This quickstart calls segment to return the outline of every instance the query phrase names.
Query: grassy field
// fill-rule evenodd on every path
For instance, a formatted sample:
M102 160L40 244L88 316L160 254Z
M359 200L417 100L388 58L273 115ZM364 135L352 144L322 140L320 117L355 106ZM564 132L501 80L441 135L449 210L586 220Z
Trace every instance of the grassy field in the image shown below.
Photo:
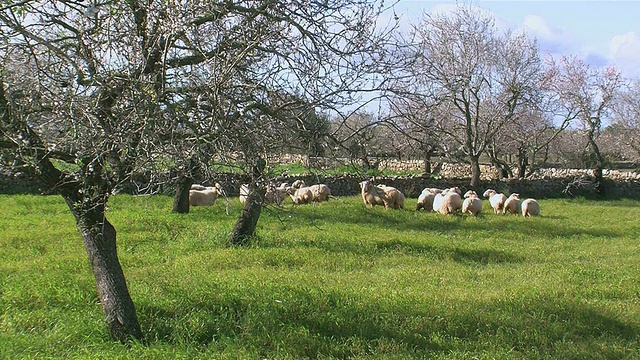
M143 330L146 342L127 346L112 342L106 332L92 274L73 218L60 196L0 195L0 359L367 359L640 359L640 201L541 200L542 217L530 218L494 215L485 200L484 215L479 218L365 208L358 197L347 197L315 206L285 206L284 210L266 209L259 223L259 234L247 248L230 247L226 240L241 207L236 199L206 208L195 208L187 215L170 214L172 198L117 195L110 200L108 216L118 231L118 251ZM408 209L415 208L416 199L407 199Z

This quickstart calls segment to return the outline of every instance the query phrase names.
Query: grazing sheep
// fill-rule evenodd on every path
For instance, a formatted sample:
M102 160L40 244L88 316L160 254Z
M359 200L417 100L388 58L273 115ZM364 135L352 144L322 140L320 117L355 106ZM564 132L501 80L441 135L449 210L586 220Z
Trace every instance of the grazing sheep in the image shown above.
M190 190L198 190L200 191L208 189L206 188L208 187L198 184L192 184L190 188Z
M387 209L403 209L405 197L403 193L393 187L387 186L375 186L369 181L362 181L360 184L362 191L361 192L364 204L373 208L376 205L382 205Z
M444 195L441 193L439 193L434 195L432 206L432 210L437 212L439 210L442 205L444 201Z
M218 197L221 192L221 186L217 183L212 187L205 187L201 190L198 190L198 188L202 188L202 186L196 184L195 190L192 184L192 188L189 192L189 202L190 206L210 206L214 205Z
M323 184L312 185L307 187L312 191L313 197L312 202L320 202L327 201L332 198L330 189L327 185ZM297 180L290 186L294 189L299 189L307 186L303 180Z
M287 196L289 192L289 187L287 183L281 183L277 188L274 183L269 183L266 190L265 195L264 204L271 204L282 205Z
M462 200L460 194L460 189L456 187L455 188L445 189L441 194L437 194L434 200L434 210L442 214L447 215L451 214L458 210L462 209ZM438 207L435 206L438 205Z
M440 194L442 191L441 189L433 188L425 188L419 196L418 201L416 207L416 211L419 211L420 209L424 209L427 211L433 211L433 205L434 199L436 194Z
M249 185L247 184L242 184L239 189L239 199L240 203L244 204L248 198L250 192Z
M465 200L463 201L462 208L462 214L468 213L475 216L481 213L482 209L482 203L480 199L475 191L469 190L464 196Z
M309 187L301 187L297 189L292 187L288 189L290 196L294 204L298 205L303 204L310 204L313 200L313 193Z
M329 187L327 185L323 184L318 184L314 185L311 185L309 188L311 189L313 196L313 201L318 202L328 201L332 196L331 195L331 191Z
M291 186L294 189L298 189L302 187L305 187L306 185L304 181L305 180L297 180L293 182Z
M522 207L522 214L524 217L528 217L537 216L540 214L540 208L538 203L535 199L529 198L522 202L521 209Z
M519 214L521 210L521 203L519 194L515 193L512 193L507 199L504 204L504 205L502 213L503 215L507 213L508 212L511 214Z
M289 187L287 183L283 183L277 187L272 183L268 183L265 193L264 204L274 204L281 205L286 198L289 192ZM239 199L240 203L244 204L248 198L250 191L248 184L241 184L239 191Z
M506 195L499 193L492 189L488 189L484 192L483 197L488 198L493 209L495 214L498 214L503 207L507 199Z

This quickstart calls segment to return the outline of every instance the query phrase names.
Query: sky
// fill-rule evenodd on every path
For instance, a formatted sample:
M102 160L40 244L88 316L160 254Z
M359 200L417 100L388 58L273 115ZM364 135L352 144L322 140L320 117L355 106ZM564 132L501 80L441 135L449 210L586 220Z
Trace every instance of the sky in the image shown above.
M534 1L512 0L494 1L468 0L459 2L487 10L495 16L496 25L514 29L522 29L537 39L542 57L550 55L557 57L564 55L575 55L595 67L616 66L626 78L640 78L640 1L583 1L572 0L556 1L544 0ZM456 1L419 0L400 0L392 9L400 19L402 28L410 28L410 24L417 24L424 14L450 10L456 6Z

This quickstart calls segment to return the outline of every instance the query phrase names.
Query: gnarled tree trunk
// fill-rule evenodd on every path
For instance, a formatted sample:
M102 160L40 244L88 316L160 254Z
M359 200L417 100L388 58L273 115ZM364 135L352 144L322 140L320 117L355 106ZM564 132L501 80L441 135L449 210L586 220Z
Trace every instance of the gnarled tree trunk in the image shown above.
M181 176L177 182L176 186L176 190L173 203L172 212L177 213L189 213L190 208L189 199L189 191L194 181L193 178L186 176Z
M249 195L245 203L240 216L233 229L230 238L231 245L242 245L246 244L249 238L254 235L261 212L265 192L264 188L252 183L249 187Z
M471 168L471 172L470 187L473 189L478 189L478 188L480 184L480 179L481 173L479 161L479 156L470 156Z
M79 211L69 198L65 198L76 219L77 227L83 238L84 244L93 272L96 282L98 296L110 335L116 340L125 342L133 338L142 340L142 333L133 302L129 293L123 271L118 259L116 245L116 230L104 215L104 205L98 205L94 208L87 211Z
M257 157L254 162L251 181L249 185L249 195L238 220L232 231L230 238L230 243L234 245L242 245L246 243L250 237L254 235L258 220L261 213L265 192L265 187L258 185L262 180L264 168L267 163L262 159Z

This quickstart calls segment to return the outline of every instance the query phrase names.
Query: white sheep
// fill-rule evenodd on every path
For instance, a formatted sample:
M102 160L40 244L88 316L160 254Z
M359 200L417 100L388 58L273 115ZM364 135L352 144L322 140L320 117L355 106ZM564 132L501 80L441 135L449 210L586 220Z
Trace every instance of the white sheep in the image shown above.
M456 187L455 188L445 189L441 194L437 194L434 198L434 210L442 214L446 215L451 214L458 210L462 209L462 200L460 194L460 189Z
M277 188L271 181L267 186L264 202L266 204L273 204L282 205L287 196L289 192L289 187L287 183L281 183Z
M196 188L192 185L192 188L189 192L189 202L190 206L210 206L214 205L218 197L221 192L221 186L217 183L212 187L206 187L205 186L203 190L201 185L195 184Z
M418 201L416 207L416 211L419 211L420 209L424 209L427 211L433 211L433 202L436 194L440 194L442 191L441 189L433 188L425 188L418 197Z
M239 189L239 199L240 203L244 204L247 200L250 193L249 185L247 184L242 184Z
M502 213L503 215L507 213L508 212L511 214L519 214L521 211L521 202L519 194L515 193L512 193L507 199L504 204L504 205Z
M310 188L313 194L313 201L318 202L328 201L332 196L331 195L331 191L329 187L327 185L323 184L317 184L315 185L311 185Z
M291 198L294 204L298 205L303 204L310 204L313 200L313 193L309 187L301 187L297 189L290 186L289 193Z
M528 217L537 216L540 214L540 208L538 203L535 199L529 198L522 202L521 208L522 210L522 214L524 217Z
M271 181L267 186L265 191L264 204L274 204L281 205L286 198L289 192L289 187L287 183L283 183L276 187ZM242 184L239 189L239 201L243 204L247 201L250 191L248 184Z
M325 184L318 184L309 186L308 187L311 191L313 195L312 202L320 202L327 201L332 197L330 188ZM303 180L297 180L290 186L294 189L299 189L307 186Z
M306 185L304 181L304 180L299 179L301 180L297 180L292 183L291 188L296 189L298 189L302 187L305 187Z
M507 199L506 195L499 193L492 189L488 189L484 192L483 197L488 198L493 209L495 214L498 214L503 207Z
M462 208L462 214L468 213L475 216L481 213L482 209L482 203L476 192L470 189L464 196L465 200L463 201Z
M403 209L405 197L402 192L393 187L382 185L384 186L375 186L369 181L362 181L360 184L363 201L365 205L369 205L372 209L375 205L382 205L388 209Z

